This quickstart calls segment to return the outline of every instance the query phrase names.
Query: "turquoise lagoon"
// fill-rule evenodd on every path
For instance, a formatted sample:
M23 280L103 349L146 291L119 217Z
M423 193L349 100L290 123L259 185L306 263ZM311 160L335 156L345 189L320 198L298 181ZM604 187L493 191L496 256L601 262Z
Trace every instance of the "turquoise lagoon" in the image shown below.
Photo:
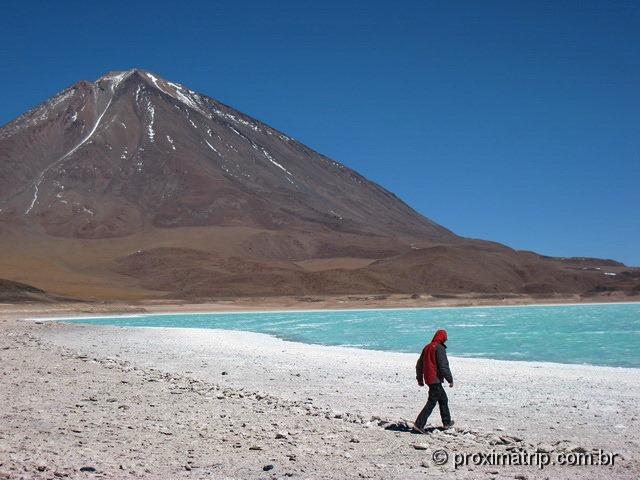
M157 314L74 319L65 319L64 322L125 327L193 328L241 330L269 334L283 339L313 344L347 346L366 349L417 353L431 338L436 329L445 328L449 333L448 353L455 356L528 361L538 361L628 367L640 367L640 303L618 304L540 306L351 310L239 313L201 313Z

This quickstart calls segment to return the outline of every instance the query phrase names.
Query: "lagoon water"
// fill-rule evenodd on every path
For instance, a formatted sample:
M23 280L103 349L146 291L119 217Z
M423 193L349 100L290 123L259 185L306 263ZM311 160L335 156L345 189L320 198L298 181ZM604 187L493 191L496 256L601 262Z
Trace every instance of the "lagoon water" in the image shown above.
M301 312L219 313L160 314L91 318L68 320L77 323L133 327L211 328L249 331L269 334L283 339L315 344L348 346L369 349L417 353L431 338L436 329L443 328L449 332L448 353L454 356L479 357L510 360L539 361L632 367L640 367L640 304L630 304L496 307L432 308L424 309L315 311Z

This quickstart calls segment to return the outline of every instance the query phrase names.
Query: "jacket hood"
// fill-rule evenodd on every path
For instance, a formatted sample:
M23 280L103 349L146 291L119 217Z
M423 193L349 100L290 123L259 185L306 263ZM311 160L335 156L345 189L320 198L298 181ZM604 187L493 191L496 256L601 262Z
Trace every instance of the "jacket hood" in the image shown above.
M446 330L440 329L442 330L437 330L432 340L432 343L437 343L444 344L447 340L448 338Z

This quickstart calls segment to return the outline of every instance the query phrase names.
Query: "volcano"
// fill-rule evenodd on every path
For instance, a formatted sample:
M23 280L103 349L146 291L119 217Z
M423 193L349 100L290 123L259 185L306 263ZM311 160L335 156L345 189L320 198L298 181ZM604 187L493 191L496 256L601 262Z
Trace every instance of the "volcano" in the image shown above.
M283 133L220 102L144 70L112 72L93 82L81 81L0 129L0 277L58 294L91 299L215 297L239 295L280 295L419 292L580 293L611 284L624 265L602 260L561 260L513 250L501 244L462 238L415 211L395 195L342 164L316 152Z

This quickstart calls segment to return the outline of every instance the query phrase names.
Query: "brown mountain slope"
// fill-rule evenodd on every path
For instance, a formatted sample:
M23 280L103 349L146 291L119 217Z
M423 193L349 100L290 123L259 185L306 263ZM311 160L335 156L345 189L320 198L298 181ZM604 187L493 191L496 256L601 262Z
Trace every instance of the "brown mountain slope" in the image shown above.
M94 82L80 82L0 129L0 276L78 298L127 299L164 296L175 297L333 293L400 292L579 292L612 286L622 266L591 259L551 259L484 241L464 239L417 213L391 193L352 170L308 148L276 130L217 101L143 70L110 73Z
M324 270L310 270L291 263L232 257L223 258L200 251L176 249L155 249L137 253L118 259L117 271L140 280L147 289L171 292L181 297L265 295L290 295L362 293L396 293L419 292L459 294L468 292L485 293L524 293L528 294L581 293L599 289L617 290L618 280L598 270L584 270L580 267L568 266L557 260L543 258L533 253L519 252L488 242L469 242L456 245L441 245L418 249L353 268L328 268Z

